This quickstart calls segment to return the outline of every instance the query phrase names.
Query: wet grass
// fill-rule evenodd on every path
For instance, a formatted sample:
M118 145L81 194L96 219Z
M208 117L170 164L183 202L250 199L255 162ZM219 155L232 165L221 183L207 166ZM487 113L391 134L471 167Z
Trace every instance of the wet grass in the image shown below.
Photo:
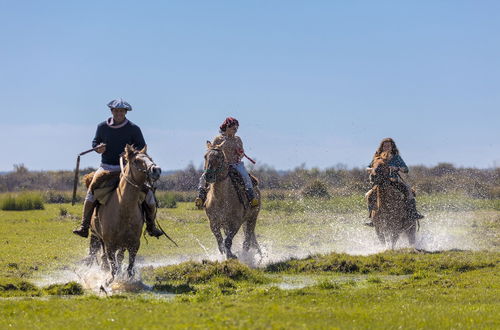
M39 277L52 271L69 270L86 254L88 242L70 233L81 217L81 206L46 204L44 210L18 211L0 211L0 327L30 328L34 327L55 328L71 327L142 328L177 327L190 328L399 328L500 328L500 318L497 313L500 302L500 252L499 248L500 216L493 204L476 204L477 211L457 212L453 225L443 221L443 227L461 237L482 240L481 251L465 251L455 250L429 253L406 249L366 255L354 255L342 253L309 253L322 249L315 244L329 240L329 251L337 249L353 238L345 229L356 227L364 235L372 231L360 225L364 212L364 204L358 205L357 197L343 200L346 206L334 200L312 200L309 207L298 211L278 208L262 210L257 227L258 240L272 247L273 251L284 251L283 258L258 269L251 268L236 261L188 261L195 256L197 260L210 258L216 247L204 213L195 209L191 203L178 202L174 209L159 209L159 219L163 227L179 244L180 248L174 248L165 240L142 241L139 261L152 264L142 269L142 278L153 290L144 294L120 294L107 297L84 291L79 284L66 281L60 284L37 285ZM279 284L295 278L307 279L300 288L280 289ZM434 209L426 221L434 225L448 218ZM426 204L423 196L421 205L436 205L441 201L440 209L448 207L442 196ZM290 258L285 256L290 252L302 251L303 257ZM163 299L162 294L167 292L176 294L175 298ZM351 213L345 213L353 204L357 205ZM176 264L165 267L165 261Z

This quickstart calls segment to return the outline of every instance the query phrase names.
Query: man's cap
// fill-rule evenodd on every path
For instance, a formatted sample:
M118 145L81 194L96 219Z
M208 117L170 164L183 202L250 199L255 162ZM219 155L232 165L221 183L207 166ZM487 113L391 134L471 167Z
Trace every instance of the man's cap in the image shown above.
M110 109L125 109L128 111L132 111L132 106L127 102L121 98L117 98L119 99L115 99L109 102L107 105Z

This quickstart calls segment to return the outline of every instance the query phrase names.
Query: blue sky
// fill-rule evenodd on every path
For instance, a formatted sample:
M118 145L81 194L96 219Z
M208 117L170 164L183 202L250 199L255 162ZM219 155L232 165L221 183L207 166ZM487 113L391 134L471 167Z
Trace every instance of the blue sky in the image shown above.
M12 170L14 164L24 163L31 170L73 169L77 152L89 148L97 124L110 116L106 103L115 97L123 97L135 108L127 117L141 127L153 158L165 169L182 169L192 161L196 167L201 164L206 140L215 137L219 125L227 115L240 119L240 135L250 156L277 169L289 169L301 165L324 168L340 164L355 167L366 166L381 138L390 136L395 139L406 162L411 165L450 162L456 165L486 168L500 165L500 1L141 1L0 1L0 135L6 156L0 157L0 171ZM94 154L83 157L82 166L98 166L99 156Z

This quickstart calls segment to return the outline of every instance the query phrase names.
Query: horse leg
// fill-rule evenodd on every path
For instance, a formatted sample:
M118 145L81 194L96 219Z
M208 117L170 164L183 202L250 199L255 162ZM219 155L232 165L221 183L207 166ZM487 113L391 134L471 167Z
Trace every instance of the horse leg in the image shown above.
M224 244L226 256L229 259L237 259L236 255L233 254L231 250L232 244L233 239L237 232L236 230L231 229L226 232L226 237L224 241Z
M251 248L255 248L260 256L262 256L262 252L258 243L256 239L255 230L256 222L257 218L256 217L251 219L246 222L245 223L244 231L245 237L243 244L243 248L244 252L248 253Z
M407 235L410 246L415 247L416 237L416 223L415 223L406 230L406 235Z
M220 228L221 227L214 222L216 221L210 221L210 226L211 230L217 241L218 247L219 250L221 254L224 254L225 250L224 251L223 239Z
M385 246L386 242L384 233L382 229L379 225L375 225L375 230L378 238L381 244Z
M89 247L89 254L85 260L85 264L87 267L91 267L94 263L95 261L97 264L97 254L101 248L101 243L98 237L94 235L91 235Z
M126 249L122 248L120 250L119 248L116 259L117 269L117 273L120 274L122 269L122 264L124 257L125 250Z
M106 285L108 285L114 281L114 278L117 272L116 252L116 249L114 248L109 248L109 246L106 250L106 253L107 259L111 269L111 275L110 279L106 281Z
M391 235L390 239L391 243L391 249L394 250L394 249L399 237L399 233L397 232L393 232L389 235Z
M133 277L135 273L134 269L135 261L138 249L138 248L135 247L133 248L128 249L129 257L129 262L127 270L127 275L128 273L129 278L132 278Z

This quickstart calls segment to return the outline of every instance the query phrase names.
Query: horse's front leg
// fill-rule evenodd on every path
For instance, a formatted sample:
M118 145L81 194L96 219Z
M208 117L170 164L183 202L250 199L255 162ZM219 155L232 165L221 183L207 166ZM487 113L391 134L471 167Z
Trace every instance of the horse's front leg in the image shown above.
M223 237L222 237L220 225L215 221L210 221L210 227L212 232L216 239L220 253L224 255L225 251L223 243Z
M128 249L129 257L129 262L127 270L127 275L128 273L129 278L132 278L133 277L135 273L134 268L136 256L139 248L138 246L136 247L130 248Z
M114 281L115 276L117 272L117 270L116 249L114 248L108 248L110 247L106 248L106 254L109 265L111 269L111 278L106 281L106 285L108 285Z
M119 249L117 254L116 261L117 269L117 273L120 274L122 270L122 263L124 258L125 248L120 248L122 249Z
M237 259L236 255L233 254L231 250L232 244L233 239L237 232L237 230L231 229L226 232L226 237L224 241L224 245L226 257L229 259Z
M411 247L415 248L416 238L416 226L417 226L416 222L408 228L405 232L408 238L409 243Z

